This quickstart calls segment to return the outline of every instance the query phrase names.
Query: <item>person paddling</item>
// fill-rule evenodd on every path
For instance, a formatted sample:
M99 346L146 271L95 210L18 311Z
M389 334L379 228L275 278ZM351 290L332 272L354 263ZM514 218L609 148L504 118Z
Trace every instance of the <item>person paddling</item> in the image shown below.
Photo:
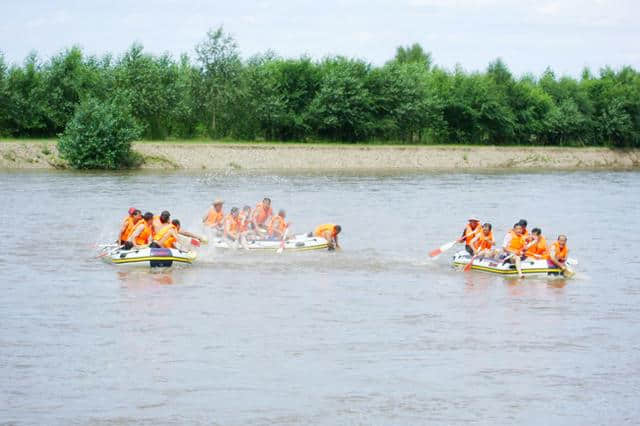
M224 218L224 237L229 240L234 241L239 241L240 236L241 236L239 228L239 210L237 207L233 207L228 215Z
M125 244L125 249L129 250L132 248L143 248L148 246L152 241L152 223L154 215L150 212L146 212L140 221L136 224L134 229Z
M465 228L461 236L458 240L459 243L465 243L465 250L472 256L475 254L471 242L474 238L482 232L482 228L479 219L473 215L468 219L468 223Z
M257 204L253 212L252 217L252 222L255 232L260 235L264 235L268 234L267 224L273 213L271 206L271 199L266 197L265 197L262 202Z
M566 263L568 257L567 236L565 235L559 235L557 241L552 244L549 250L549 261L561 269L565 273L568 269Z
M214 228L219 231L222 231L223 227L224 215L223 207L224 201L220 199L216 199L203 218L202 222L209 228Z
M495 244L495 242L492 230L492 226L489 222L482 225L482 232L478 233L471 241L470 244L474 252L473 256L480 257L490 257L494 254L492 249Z
M132 207L128 211L128 215L123 221L121 226L118 240L120 245L125 244L134 228L137 222L142 219L141 211Z
M338 235L341 231L341 226L333 224L324 224L316 227L313 233L315 236L324 238L328 243L328 249L333 250L340 247L338 243Z

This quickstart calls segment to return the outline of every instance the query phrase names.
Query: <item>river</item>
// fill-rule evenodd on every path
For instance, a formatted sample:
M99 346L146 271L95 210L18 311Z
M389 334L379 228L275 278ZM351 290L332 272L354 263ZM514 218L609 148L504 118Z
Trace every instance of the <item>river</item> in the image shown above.
M0 423L39 424L479 424L620 424L637 422L640 414L637 402L640 386L640 263L636 254L640 219L640 173L604 171L329 175L202 173L105 173L0 171L0 197L4 235L0 258L3 293L0 306ZM224 197L226 211L232 206L252 205L269 195L275 208L285 208L296 232L305 232L324 222L342 224L342 251L274 254L220 253L205 247L195 264L166 271L127 270L95 260L94 243L115 240L118 225L130 205L155 212L168 208L187 230L200 231L199 222L213 198ZM529 278L520 281L474 272L452 271L448 254L434 262L427 259L428 251L459 235L471 213L493 223L497 240L518 219L525 218L553 241L560 232L569 236L570 255L579 261L578 274L572 280Z

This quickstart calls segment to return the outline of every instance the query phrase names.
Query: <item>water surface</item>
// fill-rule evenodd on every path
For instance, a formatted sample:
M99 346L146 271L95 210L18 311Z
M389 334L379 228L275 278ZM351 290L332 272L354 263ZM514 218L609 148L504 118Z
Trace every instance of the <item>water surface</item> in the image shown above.
M640 172L590 172L362 175L259 175L195 173L148 173L114 174L0 171L0 198L5 236L0 255L3 295L0 307L0 421L33 424L217 423L224 424L617 424L637 422L640 385L640 298L637 245ZM226 208L254 203L270 195L276 209L285 208L296 232L308 231L321 222L341 223L343 251L272 255L204 250L194 266L166 271L130 270L96 261L91 245L116 238L118 224L130 206L157 212L165 208L195 232L210 202L219 196L226 200ZM464 273L450 269L448 255L430 263L425 253L458 235L470 213L492 222L497 239L520 217L541 228L549 240L566 232L572 256L581 262L575 280L528 279L516 281L475 272Z

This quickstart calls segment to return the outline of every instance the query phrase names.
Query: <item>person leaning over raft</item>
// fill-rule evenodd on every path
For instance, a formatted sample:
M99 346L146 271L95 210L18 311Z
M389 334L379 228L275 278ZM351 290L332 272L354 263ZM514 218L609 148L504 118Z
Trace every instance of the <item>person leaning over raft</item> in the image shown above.
M142 219L141 211L132 207L128 211L129 215L124 219L122 225L120 229L119 240L118 240L120 245L125 244L138 221Z
M332 224L323 224L315 228L313 235L324 238L328 243L328 249L333 250L340 247L338 243L338 235L341 231L341 226Z
M203 218L202 222L207 226L212 228L216 228L217 230L222 231L224 218L224 214L223 207L224 201L220 199L215 199L208 211Z
M541 233L541 228L533 228L531 231L531 242L527 243L525 254L526 257L532 259L549 259L549 253L545 237Z
M125 243L124 248L129 251L132 248L143 248L148 246L152 241L152 223L154 215L150 212L146 212L143 216L143 219L138 222L128 239Z
M474 250L472 246L471 247L471 242L477 235L481 233L482 229L479 219L473 215L468 219L469 222L466 226L461 236L458 240L459 243L465 243L465 249L470 255L474 256Z
M559 235L557 241L552 244L549 251L549 261L561 268L563 272L567 271L566 261L568 257L568 248L566 244L567 243L567 239L566 235Z
M174 219L170 224L166 224L158 233L156 233L150 246L153 247L177 248L176 244L178 241L178 234L180 230L180 220Z

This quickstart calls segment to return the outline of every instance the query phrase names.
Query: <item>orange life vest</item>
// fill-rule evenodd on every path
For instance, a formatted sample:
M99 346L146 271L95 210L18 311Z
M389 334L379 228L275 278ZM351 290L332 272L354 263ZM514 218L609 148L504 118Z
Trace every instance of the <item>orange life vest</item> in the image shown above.
M273 214L272 208L270 206L268 209L264 207L264 205L262 202L257 204L255 209L254 210L253 215L254 221L255 219L256 224L261 225L267 220L267 218Z
M476 250L482 250L489 249L493 246L495 242L492 230L487 236L482 231L476 239L473 245Z
M144 220L139 221L134 230L134 232L141 227L143 227L142 231L135 237L134 241L135 245L143 245L148 244L149 238L152 234L152 227Z
M224 235L226 236L231 235L233 236L238 232L239 226L238 220L235 218L230 214L229 214L225 217L224 222Z
M176 229L175 225L171 224L165 224L160 231L159 231L154 235L153 239L161 245L166 248L173 248L176 241L176 238L172 235L167 238L164 242L160 242L167 233L169 233L172 229Z
M546 239L541 235L536 243L529 247L526 252L525 255L528 257L539 259L548 259L549 255L547 246Z
M207 217L205 221L205 224L212 227L215 226L222 224L224 217L224 213L222 209L218 212L219 211L216 211L214 207L210 207Z
M324 238L326 232L330 232L331 237L335 237L337 235L334 224L322 224L324 225L319 225L314 231L314 235L319 237L323 237Z
M507 248L510 252L521 253L525 246L525 240L523 236L522 235L518 235L514 232L512 232L512 236L508 246L507 247Z
M248 231L251 214L250 210L249 212L242 211L241 213L240 211L238 218L239 226L239 230L242 232Z
M482 227L479 223L473 230L470 225L471 224L467 224L463 235L465 239L465 243L466 245L470 245L472 240L473 240L478 233L482 233Z
M127 241L133 229L135 224L133 220L133 217L129 215L123 220L123 224L124 228L120 235L120 240L123 241Z
M555 258L559 261L566 261L566 260L568 256L568 248L565 242L565 246L561 249L559 246L559 245L558 241L554 242L552 246L552 250L555 254Z
M268 226L268 231L269 235L274 235L276 229L281 234L283 234L287 226L284 220L285 219L278 215L272 217Z

